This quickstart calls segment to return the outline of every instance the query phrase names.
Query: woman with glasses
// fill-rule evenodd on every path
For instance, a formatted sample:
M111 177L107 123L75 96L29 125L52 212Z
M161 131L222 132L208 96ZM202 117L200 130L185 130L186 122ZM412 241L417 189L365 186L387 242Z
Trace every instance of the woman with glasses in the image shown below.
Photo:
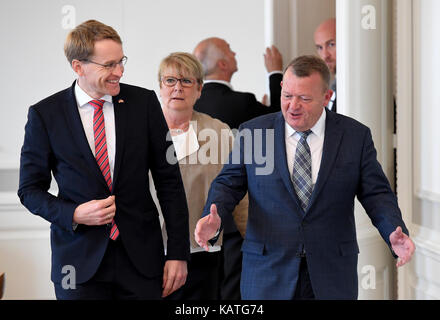
M194 236L195 226L202 213L211 183L220 171L232 148L233 136L229 127L224 123L205 114L194 111L193 107L196 101L200 96L203 84L203 71L200 63L194 55L188 53L178 52L169 55L161 62L158 75L163 112L170 131L169 137L173 142L176 153L168 152L169 161L174 163L178 160L186 194L189 211L189 226L191 250L191 258L188 264L188 275L185 285L171 295L169 299L197 300L218 298L218 279L220 263L220 253L222 241L221 233L217 240L210 248L208 253L195 242ZM239 229L244 233L245 223L247 219L247 197L235 209L233 214ZM164 235L165 247L167 239L173 237L173 234Z

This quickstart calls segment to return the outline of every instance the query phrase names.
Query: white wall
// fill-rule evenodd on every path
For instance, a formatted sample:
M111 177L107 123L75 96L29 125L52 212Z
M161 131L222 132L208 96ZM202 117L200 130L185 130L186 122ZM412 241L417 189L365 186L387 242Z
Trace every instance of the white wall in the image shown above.
M440 265L440 150L439 144L440 138L440 128L439 124L440 114L439 104L440 98L440 79L438 73L440 69L440 45L438 39L438 30L440 30L440 22L435 14L440 10L440 2L436 0L414 0L413 4L414 38L414 110L413 127L414 151L413 159L414 163L413 174L414 179L413 192L414 197L412 218L415 240L418 247L409 278L409 297L417 299L440 299L440 277L438 272Z
M160 60L173 51L192 51L197 42L206 37L217 36L225 38L237 54L239 72L231 79L235 90L254 92L259 100L265 92L266 78L263 55L264 51L264 0L231 0L215 1L197 0L181 1L101 0L95 1L17 0L15 1L2 1L0 5L0 30L4 45L0 53L0 57L4 71L0 81L2 96L0 124L0 168L17 168L20 147L22 142L28 106L51 94L67 87L73 82L74 76L64 56L63 49L64 40L69 30L63 28L66 18L72 15L72 11L63 13L62 10L67 4L75 9L74 16L76 24L94 18L112 26L120 33L124 43L124 52L129 57L123 81L153 89L158 89L156 73Z
M77 0L15 0L0 2L0 33L3 45L0 54L2 64L0 116L0 272L7 272L5 299L45 299L54 297L50 276L50 259L49 224L39 217L30 214L20 205L17 197L19 156L23 139L28 107L42 99L71 85L75 77L63 53L63 46L70 24L76 25L88 19L96 19L114 27L122 37L125 54L129 57L123 82L158 90L157 79L157 70L160 60L173 51L192 51L197 42L206 37L218 36L226 39L237 54L239 72L231 79L235 90L254 92L259 100L265 92L267 80L263 56L265 48L264 31L264 0L224 0L220 1L194 0L143 1L139 0L95 0L91 1Z

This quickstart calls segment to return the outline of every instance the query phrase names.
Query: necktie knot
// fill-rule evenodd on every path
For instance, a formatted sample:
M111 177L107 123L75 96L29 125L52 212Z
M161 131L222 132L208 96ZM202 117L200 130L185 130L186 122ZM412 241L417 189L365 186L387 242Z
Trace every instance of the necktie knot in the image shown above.
M299 131L297 132L300 136L300 138L306 140L308 136L313 132L310 129L302 132Z
M101 99L99 100L92 100L89 102L94 108L96 110L102 109L104 104L105 100Z

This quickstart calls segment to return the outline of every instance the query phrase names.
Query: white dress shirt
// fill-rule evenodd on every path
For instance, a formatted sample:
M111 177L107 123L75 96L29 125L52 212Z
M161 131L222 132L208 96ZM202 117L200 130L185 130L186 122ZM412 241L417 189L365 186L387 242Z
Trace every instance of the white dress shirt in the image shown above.
M92 152L95 156L95 146L93 126L94 107L89 102L94 99L87 94L78 84L76 80L75 89L75 97L86 137ZM111 175L113 181L114 164L115 156L115 125L114 108L111 95L105 95L99 99L105 100L103 107L107 148L109 162Z
M312 181L313 185L315 184L317 179L320 167L322 156L323 146L325 134L325 127L326 113L324 109L320 117L316 123L311 129L312 133L307 137L307 142L309 146L311 152L312 164ZM293 166L294 162L296 149L300 136L286 121L285 123L285 138L286 150L287 162L290 175L292 181Z
M179 161L197 151L200 147L198 142L197 135L195 131L191 122L187 131L177 135L171 136L176 153L177 159Z
M334 90L330 100L329 101L328 105L327 106L328 109L332 111L333 111L333 107L336 97L336 93Z

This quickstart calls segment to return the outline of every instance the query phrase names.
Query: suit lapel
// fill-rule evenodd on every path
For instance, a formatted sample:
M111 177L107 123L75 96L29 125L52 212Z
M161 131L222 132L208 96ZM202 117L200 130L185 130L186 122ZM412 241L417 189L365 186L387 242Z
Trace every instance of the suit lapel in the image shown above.
M307 211L312 207L323 187L328 177L331 170L335 164L336 156L337 156L342 139L343 133L338 124L339 120L334 113L325 109L327 113L326 118L325 135L322 156L320 168L317 179Z
M303 212L301 205L294 189L292 181L290 177L290 173L288 168L286 152L285 133L285 121L283 116L281 111L275 121L275 160L275 167L281 177L282 180L289 193L292 197L298 208L299 212Z
M115 127L116 141L115 162L113 180L113 186L117 185L116 184L121 165L123 150L125 143L124 143L127 124L127 110L129 103L123 96L120 91L120 94L114 97L113 96L113 101L115 117Z
M107 188L106 182L101 172L94 156L91 150L86 137L78 109L77 103L74 92L75 82L74 82L70 90L67 90L67 95L65 101L62 105L66 116L66 121L69 128L76 144L83 155L87 165L87 168L92 171L92 174L96 176L103 184Z

